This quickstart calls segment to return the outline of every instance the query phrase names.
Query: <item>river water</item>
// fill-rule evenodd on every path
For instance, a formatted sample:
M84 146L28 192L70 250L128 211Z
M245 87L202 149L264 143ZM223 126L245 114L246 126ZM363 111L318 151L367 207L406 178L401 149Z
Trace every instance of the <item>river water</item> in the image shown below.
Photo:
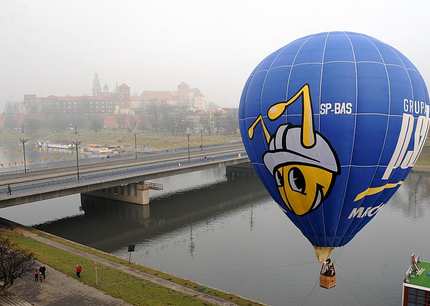
M396 194L372 222L365 227L348 245L335 251L333 256L337 270L337 286L330 290L319 288L319 266L315 260L312 246L281 212L268 195L256 177L226 181L224 167L208 170L156 180L165 186L164 195L153 190L150 208L117 202L86 197L72 196L8 208L0 210L0 216L28 225L36 225L46 231L128 258L127 248L128 244L136 244L136 251L132 255L133 261L214 287L274 305L399 305L401 301L401 286L404 273L408 267L411 251L430 259L430 246L427 242L430 226L429 191L430 175L413 173Z

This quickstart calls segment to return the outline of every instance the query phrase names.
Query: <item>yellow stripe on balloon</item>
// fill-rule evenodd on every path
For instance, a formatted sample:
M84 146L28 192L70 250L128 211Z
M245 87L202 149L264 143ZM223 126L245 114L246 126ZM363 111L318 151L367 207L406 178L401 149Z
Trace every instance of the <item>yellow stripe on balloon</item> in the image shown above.
M381 192L385 190L386 189L394 188L400 185L401 185L402 181L395 183L388 183L382 186L376 187L370 187L365 190L357 195L354 200L354 201L358 201L362 199L367 196L373 195Z

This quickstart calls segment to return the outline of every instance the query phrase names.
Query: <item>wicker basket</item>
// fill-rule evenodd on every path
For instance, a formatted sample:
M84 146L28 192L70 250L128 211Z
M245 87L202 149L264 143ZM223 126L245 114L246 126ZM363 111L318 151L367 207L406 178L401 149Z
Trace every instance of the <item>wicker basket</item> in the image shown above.
M336 276L330 276L320 275L320 287L322 287L328 289L332 288L336 286Z

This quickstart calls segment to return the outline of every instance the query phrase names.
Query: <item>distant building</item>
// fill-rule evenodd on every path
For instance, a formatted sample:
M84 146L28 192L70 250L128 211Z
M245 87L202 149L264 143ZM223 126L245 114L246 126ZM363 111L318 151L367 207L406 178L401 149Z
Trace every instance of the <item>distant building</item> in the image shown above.
M24 95L24 113L28 114L47 113L76 113L103 114L124 113L129 106L131 97L130 96L130 87L124 83L117 87L115 92L110 92L107 84L104 85L102 91L99 78L96 72L93 79L92 88L93 96L82 95L84 96L56 96L52 95L45 97L39 97L34 94L30 94Z
M220 108L216 111L215 111L211 120L213 120L213 124L216 133L224 133L231 134L238 133L238 108Z
M110 115L104 117L103 127L106 129L114 129L118 128L118 122L116 116Z
M63 122L68 120L72 121L87 120L86 118L96 118L102 122L104 127L109 129L124 128L132 130L136 128L176 134L185 132L200 133L204 131L208 133L234 133L237 129L237 109L221 108L213 103L209 103L201 91L197 88L193 88L183 81L173 90L144 90L141 95L131 95L131 87L124 83L110 88L105 82L102 88L100 78L96 72L92 81L92 95L66 96L51 95L44 97L40 97L35 94L25 94L22 103L16 103L7 106L4 117L0 119L0 127L3 125L9 128L22 125L23 119L32 122L44 122L46 117L56 125L55 119L58 117ZM80 117L84 114L92 115Z
M143 102L152 102L173 105L177 103L177 99L175 94L171 91L143 91L143 92L141 96Z
M116 101L112 96L58 96L38 97L35 95L24 95L24 103L27 114L44 113L108 113L114 113Z
M23 103L9 103L11 102L7 103L5 107L5 111L2 116L3 120L3 126L7 128L14 128L21 127L23 126L24 118L24 107Z
M143 91L141 96L143 103L147 102L159 103L171 105L175 105L182 106L186 107L193 111L207 111L207 101L204 95L196 88L192 88L184 82L182 82L177 86L177 90L173 91Z
M117 89L117 97L120 102L124 105L128 105L130 98L130 88L127 84L123 83Z
M102 94L102 92L100 83L97 72L95 73L93 81L93 85L92 90L93 96L101 96Z
M108 85L106 83L103 87L103 91L102 94L105 95L109 95L110 94Z

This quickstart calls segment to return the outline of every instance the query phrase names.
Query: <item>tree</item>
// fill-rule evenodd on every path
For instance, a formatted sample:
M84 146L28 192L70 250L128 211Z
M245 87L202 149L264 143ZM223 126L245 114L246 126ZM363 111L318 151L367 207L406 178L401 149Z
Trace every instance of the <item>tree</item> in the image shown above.
M8 239L0 238L0 289L3 291L12 285L16 279L21 277L32 269L34 262L32 254L18 249Z
M36 117L28 117L24 123L25 127L27 131L36 132L40 129L43 124L41 120L40 120Z
M16 105L11 103L6 103L4 114L5 120L4 124L6 128L11 129L17 128L18 126L17 113L17 109Z
M18 127L18 120L16 119L16 115L12 114L5 114L4 119L4 126L9 129L13 129Z
M90 129L96 132L100 131L103 127L103 119L99 117L95 116L91 118L90 125Z
M50 113L45 115L46 125L46 127L52 130L53 131L59 131L63 130L67 127L67 123L65 123L65 117L61 114L54 113Z

